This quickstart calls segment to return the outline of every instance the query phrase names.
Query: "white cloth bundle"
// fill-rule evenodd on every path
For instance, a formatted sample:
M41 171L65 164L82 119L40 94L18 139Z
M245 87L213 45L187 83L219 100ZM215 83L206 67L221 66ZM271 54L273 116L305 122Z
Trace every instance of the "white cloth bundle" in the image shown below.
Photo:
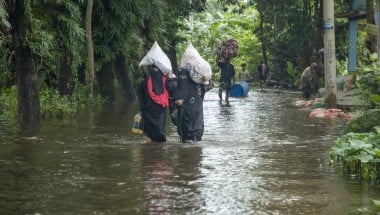
M210 64L205 60L201 57L197 50L195 49L191 43L190 43L183 55L180 63L180 67L184 67L184 68L188 65L186 64L190 64L194 67L193 68L190 72L190 76L193 81L197 83L203 83L204 79L204 77L208 79L211 79L212 72Z
M150 50L141 61L139 64L139 66L155 65L156 66L160 69L162 73L166 75L173 70L172 69L172 68L170 60L160 47L157 42L155 42Z

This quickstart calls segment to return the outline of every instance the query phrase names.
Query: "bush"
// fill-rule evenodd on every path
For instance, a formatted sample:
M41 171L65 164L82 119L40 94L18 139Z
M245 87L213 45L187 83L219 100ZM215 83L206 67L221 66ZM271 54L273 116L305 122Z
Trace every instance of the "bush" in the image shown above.
M57 90L45 90L40 92L41 114L44 117L58 117L58 118L74 116L77 115L81 108L95 108L93 109L99 108L103 103L104 105L105 100L99 96L89 97L87 94L84 86L77 84L73 94L71 97L67 96L61 96Z
M17 91L16 86L12 86L11 88L7 89L3 89L0 93L0 115L7 119L16 119L18 106L17 95Z
M331 165L335 160L339 160L342 164L344 174L348 176L350 175L354 175L358 178L370 181L375 181L376 183L379 179L380 161L380 127L374 127L373 132L363 133L348 133L338 138L335 143L329 151L330 161Z
M0 117L1 125L6 127L6 130L12 131L18 129L17 116L18 105L17 96L17 91L16 86L12 86L12 87L8 89L4 89L0 91Z
M91 108L96 109L104 104L105 100L99 96L89 97L86 92L84 85L77 84L77 85L73 94L71 97L65 96L60 96L59 92L56 90L45 89L40 92L40 99L41 115L43 118L56 117L60 118L67 117L71 117L77 115L81 108ZM0 95L0 119L7 122L6 124L13 125L18 125L17 116L18 105L17 96L17 89L15 85L10 88L1 90Z
M380 125L380 109L373 109L365 112L360 116L354 119L350 122L345 130L345 133L349 133L352 132L357 133L372 132L374 127Z

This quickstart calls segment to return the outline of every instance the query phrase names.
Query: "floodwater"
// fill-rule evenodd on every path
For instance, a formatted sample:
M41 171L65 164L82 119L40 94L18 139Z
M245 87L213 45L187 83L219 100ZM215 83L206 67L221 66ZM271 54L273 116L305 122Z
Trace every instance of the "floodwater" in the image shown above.
M358 214L358 209L364 207L372 207L372 200L380 198L378 190L372 185L343 177L339 168L329 165L327 152L337 137L341 135L347 122L342 120L312 119L308 117L309 111L295 108L291 104L294 98L299 97L299 93L269 89L264 91L252 89L246 98L231 98L231 107L219 107L216 89L206 94L204 105L205 123L205 132L201 144L181 144L172 123L168 119L167 126L168 142L163 144L145 144L142 136L131 134L132 119L137 110L136 104L107 107L99 113L85 113L74 119L44 121L31 137L7 136L0 132L0 214L223 214L321 214L325 215Z

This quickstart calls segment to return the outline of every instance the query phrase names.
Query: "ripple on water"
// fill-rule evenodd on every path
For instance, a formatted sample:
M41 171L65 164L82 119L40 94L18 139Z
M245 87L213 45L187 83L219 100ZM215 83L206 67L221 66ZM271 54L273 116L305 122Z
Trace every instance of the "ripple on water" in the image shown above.
M135 135L131 133L133 117L138 110L137 105L106 108L101 113L84 115L70 121L57 121L47 123L41 127L36 135L39 139L30 139L20 138L1 140L0 161L0 178L1 202L6 207L0 207L0 214L29 214L33 213L50 214L76 213L81 214L338 214L348 214L355 210L355 206L370 204L368 195L375 197L379 195L359 185L342 183L335 169L328 165L327 151L344 127L339 122L309 119L307 110L299 110L289 105L298 94L287 91L271 90L259 91L252 89L246 98L231 98L231 107L221 107L218 102L217 88L206 94L204 105L205 132L201 144L180 144L175 127L168 120L167 127L168 142L163 144L145 144L141 135Z

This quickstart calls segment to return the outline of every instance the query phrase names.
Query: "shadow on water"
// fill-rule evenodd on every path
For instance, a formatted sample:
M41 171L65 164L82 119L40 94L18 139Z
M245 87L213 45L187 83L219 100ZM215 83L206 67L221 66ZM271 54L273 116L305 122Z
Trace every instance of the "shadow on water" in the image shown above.
M317 120L308 117L309 111L295 108L290 105L294 98L299 97L298 93L288 91L270 90L260 91L252 90L246 98L231 98L231 107L221 107L218 102L217 92L214 90L206 94L204 105L205 121L205 133L201 144L180 144L175 128L168 118L167 125L168 142L163 144L145 144L142 137L131 133L133 117L138 110L136 104L127 105L123 104L105 108L99 113L88 112L70 120L56 120L44 121L32 137L5 137L0 140L0 214L357 214L357 208L372 205L372 199L379 198L379 194L370 186L356 181L345 181L338 170L329 166L327 152L333 142L342 132L347 122L339 120Z

